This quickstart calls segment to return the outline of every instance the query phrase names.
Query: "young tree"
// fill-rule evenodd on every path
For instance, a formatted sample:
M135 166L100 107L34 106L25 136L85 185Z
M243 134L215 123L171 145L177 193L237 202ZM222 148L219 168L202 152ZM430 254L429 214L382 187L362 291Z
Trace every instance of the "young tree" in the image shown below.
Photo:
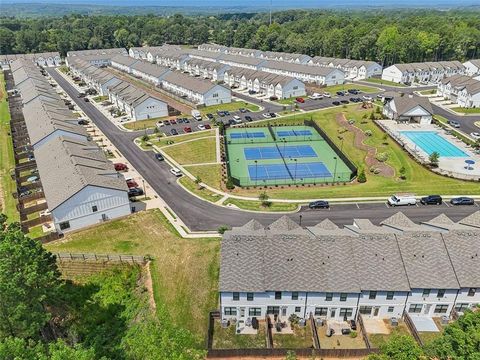
M439 153L435 151L436 152L432 152L429 157L429 161L431 166L436 167L438 166L440 154Z
M407 179L406 178L406 169L403 165L399 170L400 178L403 180Z
M0 340L7 337L38 338L41 330L50 318L50 314L46 310L46 304L51 303L61 284L60 277L54 255L46 251L39 242L26 237L21 230L18 223L6 225L4 216L2 216L2 230L0 234Z

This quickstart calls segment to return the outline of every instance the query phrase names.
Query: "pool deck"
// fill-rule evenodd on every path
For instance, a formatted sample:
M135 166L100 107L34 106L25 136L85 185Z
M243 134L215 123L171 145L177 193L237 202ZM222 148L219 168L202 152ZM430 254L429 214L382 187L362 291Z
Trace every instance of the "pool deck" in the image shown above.
M413 132L416 131L422 132L429 131L435 132L440 136L467 154L467 157L440 157L438 169L434 169L439 173L461 179L476 180L480 180L480 155L474 153L472 148L440 127L433 124L424 125L416 124L400 124L392 120L379 120L378 124L382 127L399 143L420 162L425 164L429 164L429 155L410 139L401 133L405 131ZM475 164L467 169L465 159L475 160Z

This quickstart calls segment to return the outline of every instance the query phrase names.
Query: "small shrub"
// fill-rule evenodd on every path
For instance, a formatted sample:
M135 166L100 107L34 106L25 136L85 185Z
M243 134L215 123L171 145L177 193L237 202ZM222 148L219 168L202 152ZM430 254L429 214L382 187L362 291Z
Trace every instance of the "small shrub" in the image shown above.
M226 184L226 188L229 190L233 190L235 187L234 182L233 184L233 180L230 176L227 180Z
M218 233L220 234L224 234L228 229L229 231L229 227L226 225L221 225L218 229Z
M365 183L367 180L366 176L365 171L364 169L361 169L358 175L357 180L360 183Z
M351 331L350 334L351 339L352 338L356 338L358 335L356 331Z
M363 133L365 133L365 135L369 137L373 135L371 134L373 134L371 130L367 130Z
M377 153L376 156L375 156L378 161L383 162L387 161L388 159L388 153L384 152L380 152L382 153Z
M142 136L141 140L145 142L149 141L149 136L145 134L145 135Z

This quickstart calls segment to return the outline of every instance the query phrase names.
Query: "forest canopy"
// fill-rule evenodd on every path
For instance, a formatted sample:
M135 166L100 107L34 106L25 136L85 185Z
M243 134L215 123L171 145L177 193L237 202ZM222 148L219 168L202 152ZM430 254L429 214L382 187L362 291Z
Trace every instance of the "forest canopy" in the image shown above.
M480 12L475 10L436 11L432 10L350 11L320 11L293 10L274 13L271 25L268 14L260 13L253 16L244 14L233 14L213 16L189 16L177 15L166 17L149 15L127 16L122 15L100 16L69 15L57 18L36 18L32 19L0 18L0 54L58 51L65 55L66 51L114 47L127 47L147 45L153 46L165 43L195 45L206 42L214 42L222 45L315 55L379 61L383 65L402 62L449 60L463 60L480 57Z

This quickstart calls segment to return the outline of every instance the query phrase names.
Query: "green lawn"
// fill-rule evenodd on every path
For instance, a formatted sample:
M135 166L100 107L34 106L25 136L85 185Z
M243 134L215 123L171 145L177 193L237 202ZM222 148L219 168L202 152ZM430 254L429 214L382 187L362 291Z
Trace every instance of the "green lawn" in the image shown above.
M471 108L453 107L452 110L459 113L468 114L480 114L480 108Z
M9 135L10 131L10 116L6 94L4 77L3 73L0 73L0 179L0 205L2 212L6 214L10 221L19 221L19 215L16 206L17 202L11 194L16 191L16 186L15 182L10 175L10 172L14 170L15 166L14 154L11 136Z
M355 349L366 348L365 342L364 342L362 337L361 332L357 332L357 336L353 338L350 334L348 335L336 335L329 337L326 336L326 325L322 326L317 326L317 331L319 338L321 348L330 349Z
M328 92L334 95L339 91L346 91L350 89L356 89L362 92L363 93L375 93L381 91L377 88L376 88L368 86L355 83L347 83L345 84L329 86L321 89L325 92Z
M126 129L133 130L142 130L146 129L153 128L155 127L157 122L161 120L165 120L173 118L177 118L176 117L168 116L164 116L166 117L161 117L144 120L140 120L126 123L122 124Z
M126 218L110 221L89 229L66 235L63 240L45 245L51 252L83 252L103 254L111 253L143 255L149 255L153 257L152 274L154 293L156 302L166 308L175 324L190 330L197 336L198 346L203 348L206 334L208 319L208 312L217 307L219 252L220 240L214 238L184 239L179 236L158 209L136 213Z
M193 180L186 176L182 176L179 181L181 185L182 185L187 189L204 199L211 202L215 202L222 198L222 195L213 192L204 187L199 188L199 184L198 186Z
M411 336L411 335L405 323L400 319L398 326L391 326L388 320L384 320L385 324L390 331L390 334L368 334L368 336L370 343L373 348L378 348L382 345L386 343L393 335L406 336Z
M361 120L364 115L369 115L372 110L363 110L357 105L349 105L342 109L336 108L310 113L307 116L317 122L337 145L358 167L365 167L365 160L366 152L357 149L353 143L354 135L350 132L342 132L335 119L337 113L344 112L347 119L355 119L355 125L365 131L370 130L372 134L365 143L376 147L378 152L387 152L389 157L386 163L393 166L397 174L402 165L406 170L406 180L401 180L396 176L392 178L387 178L372 174L366 169L367 182L335 186L328 185L322 186L276 187L266 190L271 199L279 198L296 199L331 198L371 196L388 196L397 192L408 192L423 195L429 193L437 193L445 195L458 194L461 187L461 193L470 194L478 194L479 188L478 183L462 181L437 175L422 166L409 157L398 144L388 137L384 140L384 134L379 127L370 120ZM300 116L290 117L267 121L272 124L291 124L298 123L302 120ZM237 188L232 192L235 194L256 197L264 190L260 189L243 189Z
M214 324L213 347L215 349L235 349L266 348L266 325L264 321L259 321L259 328L257 334L248 335L244 334L235 334L236 326L232 324L226 328L222 328L220 323L217 319Z
M242 209L256 211L269 211L273 212L290 211L294 211L298 208L298 204L286 203L273 202L269 205L271 206L263 207L261 201L253 201L237 199L233 198L229 198L222 204L226 205L231 204L236 206Z
M284 99L280 99L275 102L285 105L289 105L297 103L296 100L296 98L299 98L308 99L308 96L306 95L304 96L296 96Z
M166 146L170 143L178 143L183 142L189 140L201 138L210 137L215 135L215 131L214 129L206 131L200 131L182 135L165 137L166 136L158 137L154 135L150 136L150 140L155 146L160 147Z
M220 189L221 185L220 177L221 175L220 171L221 171L221 164L213 164L209 165L192 165L194 166L188 165L184 167L188 170L192 175L196 177L200 177L201 181L206 184L210 186L215 188Z
M380 78L369 78L364 80L362 81L364 81L376 84L383 85L393 86L400 87L406 87L406 85L397 83L391 81L383 80Z
M431 95L436 94L437 90L435 89L429 89L431 90L426 90L420 91L420 94L425 95Z
M205 107L199 108L200 113L201 112L202 116L208 114L206 113L211 113L215 116L217 111L236 111L240 109L240 108L244 108L249 110L253 112L259 111L259 107L256 105L249 102L241 101L233 101L230 103L221 104L217 105L213 105Z
M216 137L210 137L206 138L202 138L177 144L162 148L162 151L171 157L180 164L195 164L216 162Z
M289 349L302 348L313 348L313 339L310 321L307 321L307 325L304 327L299 327L298 325L294 325L293 334L284 334L282 333L273 335L274 348L285 348Z
M98 103L108 100L110 98L107 96L97 96L93 98L94 101Z

